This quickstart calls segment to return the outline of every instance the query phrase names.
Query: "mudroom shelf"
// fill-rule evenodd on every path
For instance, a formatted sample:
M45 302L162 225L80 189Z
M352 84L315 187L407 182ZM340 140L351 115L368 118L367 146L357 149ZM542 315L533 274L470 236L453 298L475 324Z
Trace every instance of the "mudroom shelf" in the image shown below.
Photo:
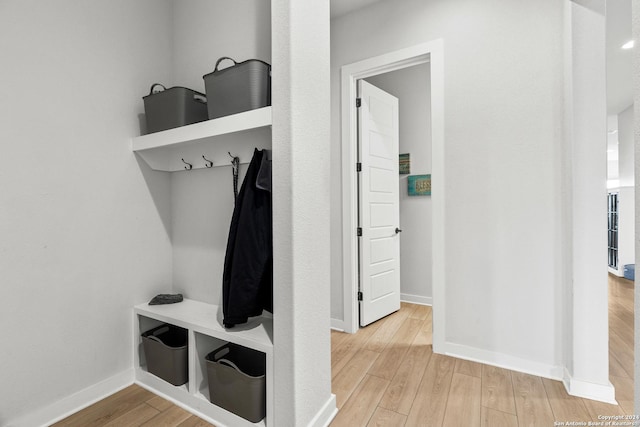
M172 172L211 167L231 165L229 154L240 157L241 163L249 163L254 148L270 148L271 137L272 112L271 107L265 107L236 114L150 134L132 138L132 151L138 154L152 169Z
M215 425L222 425L238 427L270 427L274 425L273 420L273 318L266 316L252 318L246 323L227 330L222 326L222 314L219 306L193 300L185 299L181 303L149 306L146 302L134 307L134 367L136 383L170 400ZM266 417L258 423L253 423L229 411L210 402L206 356L229 342L259 351L265 354ZM148 371L141 334L163 323L167 323L187 330L188 342L188 380L186 384L175 386ZM240 400L246 396L237 396Z
M134 310L136 314L151 318L226 341L231 342L269 354L272 352L273 323L271 318L265 317L251 318L247 323L228 330L222 326L222 312L219 306L188 299L184 299L181 303L162 305L149 305L145 303L135 306Z

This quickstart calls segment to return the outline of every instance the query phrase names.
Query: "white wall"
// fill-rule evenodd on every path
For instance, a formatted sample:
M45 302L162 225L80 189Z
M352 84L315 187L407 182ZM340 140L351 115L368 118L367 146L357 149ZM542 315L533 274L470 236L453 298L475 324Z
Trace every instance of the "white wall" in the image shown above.
M439 38L444 40L445 86L446 254L446 338L459 353L478 356L490 362L515 364L544 375L558 375L558 367L562 362L562 288L559 257L563 247L559 237L561 195L559 187L563 97L562 4L554 0L532 2L399 0L382 2L332 21L332 317L342 319L340 149L339 69L342 65Z
M431 173L431 137L430 70L429 63L419 65L368 78L366 80L398 98L400 118L399 143L400 153L410 153L411 175ZM421 303L431 303L432 297L431 268L431 201L431 196L408 196L407 183L407 175L399 175L400 210L400 226L403 230L400 242L400 258L401 298L406 301Z
M230 162L228 166L181 172L171 174L172 214L173 270L174 292L183 292L186 297L218 305L221 298L222 280L226 246L233 208L232 173ZM271 35L270 2L262 0L243 0L230 2L226 0L181 0L173 2L173 67L176 84L205 92L203 76L213 71L217 58L229 56L239 61L250 59L259 59L271 63ZM238 188L240 188L248 164L241 164ZM256 141L257 147L270 146L270 141ZM251 158L241 158L241 162L248 163ZM232 64L229 60L221 68Z
M635 182L634 177L634 148L633 135L634 107L633 104L618 114L618 147L619 151L618 166L620 187L633 186Z
M140 133L138 117L143 111L142 96L146 94L152 77L171 83L171 4L157 0L93 2L62 0L54 2L30 1L0 1L0 55L2 59L2 95L0 99L2 158L6 160L0 171L0 278L5 299L0 315L3 332L0 397L0 426L31 414L70 395L132 368L132 306L170 285L171 269L169 182L167 174L152 171L130 151L130 137Z
M618 164L618 114L608 115L607 120L607 128L608 132L607 139L607 180L617 180L619 175Z
M227 241L234 204L231 166L172 173L171 178L171 209L173 256L173 292L183 293L185 297L213 304L219 304L222 299L222 281ZM241 165L238 188L240 188L247 166Z
M634 107L632 104L618 115L619 133L618 156L619 178L620 182L619 197L619 252L618 275L622 276L624 272L624 264L635 264L635 249L634 244L635 228L634 224L635 216L635 197L633 188L635 183L633 166L634 168Z
M205 88L202 77L214 70L217 59L224 56L231 57L238 62L250 59L259 59L271 64L271 39L270 0L173 0L173 7L175 36L173 40L174 70L176 85L185 86L204 93ZM231 65L230 60L220 64L221 69Z

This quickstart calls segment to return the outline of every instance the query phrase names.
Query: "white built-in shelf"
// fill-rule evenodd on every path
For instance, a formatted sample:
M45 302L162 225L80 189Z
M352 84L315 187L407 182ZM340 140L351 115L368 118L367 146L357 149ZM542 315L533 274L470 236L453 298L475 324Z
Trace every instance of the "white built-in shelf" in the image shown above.
M254 148L271 148L271 138L272 110L270 106L202 122L132 138L132 151L139 154L152 169L172 172L185 170L185 165L181 159L193 165L193 169L206 168L206 162L202 155L212 162L214 166L222 166L231 164L228 152L240 158L242 163L246 163L250 161Z
M273 347L273 323L272 318L263 316L252 318L246 324L242 324L230 329L225 329L222 324L222 313L219 306L188 299L184 299L182 302L174 304L158 305L149 305L145 303L135 306L134 313L141 315L171 324L225 341L231 342L266 353L271 355Z
M186 299L179 303L163 305L140 304L134 307L134 353L136 382L142 386L169 399L215 425L224 425L238 427L273 427L273 319L268 316L250 318L248 322L228 330L222 326L222 313L219 306ZM266 418L257 423L252 423L210 402L208 385L206 355L225 344L231 342L265 353L266 365ZM148 372L142 343L141 334L151 329L161 323L167 323L186 329L188 337L188 382L180 386L175 386Z

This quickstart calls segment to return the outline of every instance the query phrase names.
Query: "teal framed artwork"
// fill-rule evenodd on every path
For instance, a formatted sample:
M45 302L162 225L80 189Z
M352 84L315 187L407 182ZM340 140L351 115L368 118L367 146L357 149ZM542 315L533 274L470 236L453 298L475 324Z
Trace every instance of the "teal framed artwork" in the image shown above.
M412 175L408 176L408 196L431 196L431 174L425 175Z

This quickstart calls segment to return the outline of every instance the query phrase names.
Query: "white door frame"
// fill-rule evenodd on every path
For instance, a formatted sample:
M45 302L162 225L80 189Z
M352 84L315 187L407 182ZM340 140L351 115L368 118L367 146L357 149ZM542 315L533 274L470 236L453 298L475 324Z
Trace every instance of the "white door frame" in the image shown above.
M444 84L443 40L439 39L343 66L341 70L342 164L342 224L343 274L344 328L346 332L355 333L359 329L358 316L357 285L357 197L356 178L357 148L356 95L356 80L424 63L430 63L431 74L430 83L431 88L432 164L432 267L431 271L433 288L433 351L441 352L444 341L445 289L445 226L444 203L445 198L444 163Z

